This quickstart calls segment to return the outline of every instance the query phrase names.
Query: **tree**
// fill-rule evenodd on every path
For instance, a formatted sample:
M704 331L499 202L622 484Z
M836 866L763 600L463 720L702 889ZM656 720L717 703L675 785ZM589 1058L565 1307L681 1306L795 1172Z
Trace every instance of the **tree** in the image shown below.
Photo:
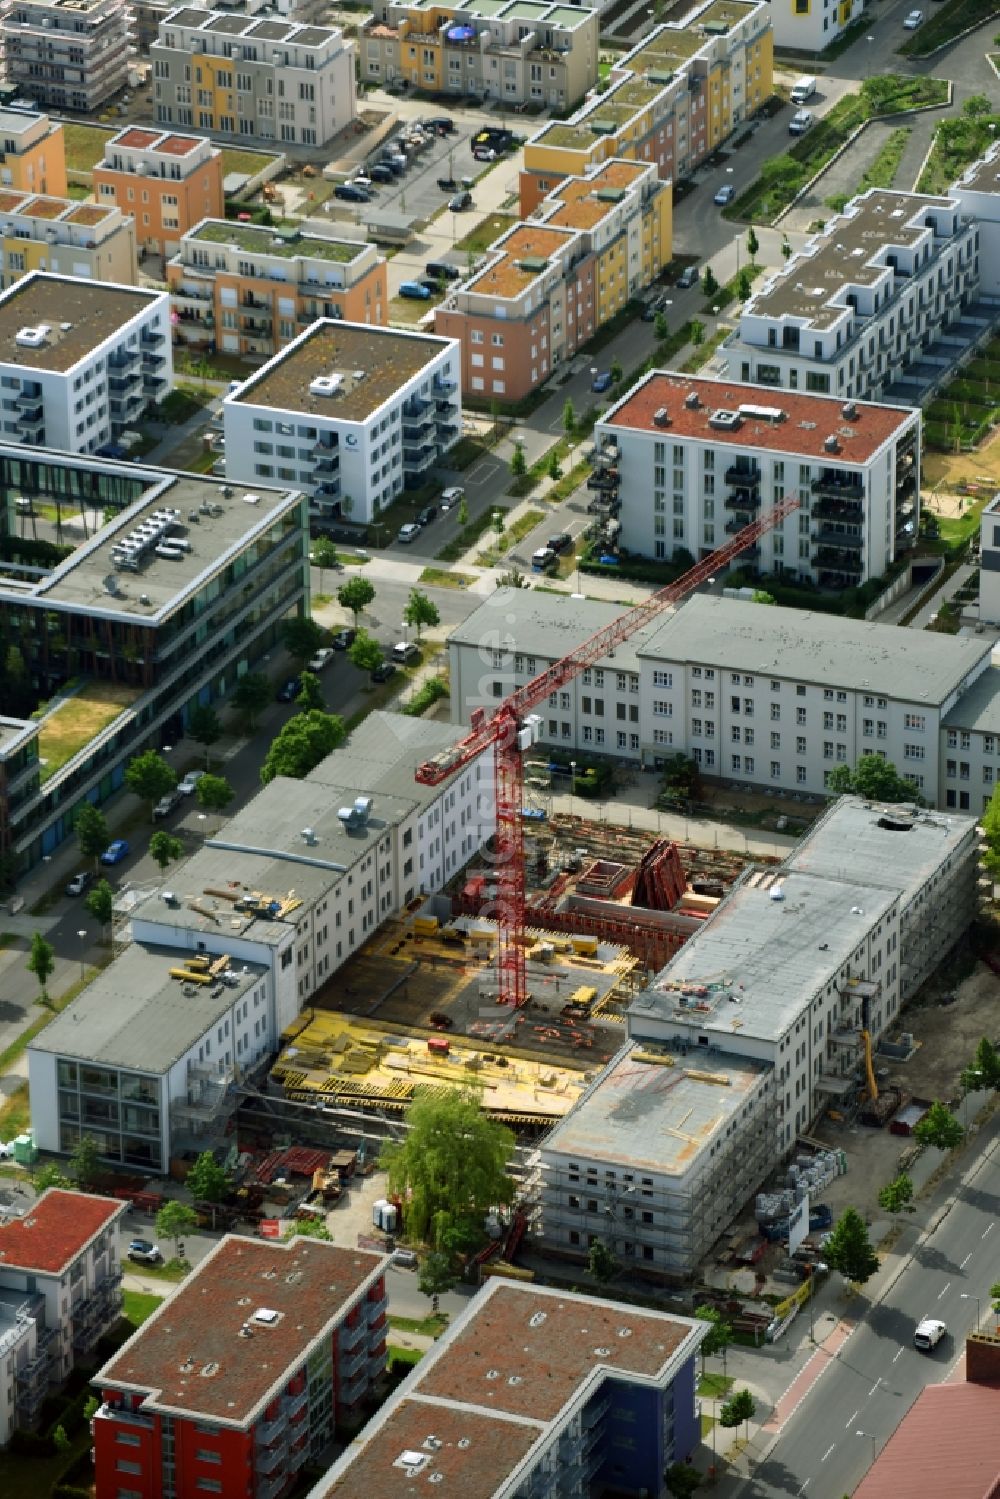
M464 494L459 502L457 514L458 523L463 528L469 524L469 513L467 501ZM515 467L517 452L521 451L521 461L522 465L521 472L523 473L524 456L518 443L515 448L515 456L511 461L511 470L512 474L516 472Z
M676 1461L665 1473L664 1480L667 1492L675 1499L688 1499L701 1485L701 1475L693 1465Z
M416 629L418 641L421 637L422 629L426 627L433 628L440 624L440 612L437 606L425 593L414 587L410 592L403 614L404 621Z
M527 464L522 442L515 442L510 462L510 471L513 478L522 478L526 472Z
M756 1403L750 1391L745 1388L734 1393L721 1407L719 1413L719 1422L724 1428L734 1429L745 1421L749 1427L749 1422L756 1413Z
M654 334L657 341L661 342L665 340L668 336L669 331L667 318L664 312L661 310L655 314L654 321Z
M383 661L383 651L381 646L365 629L359 629L356 638L348 652L348 656L352 663L358 670L369 673L375 670Z
M311 1215L306 1217L294 1219L284 1238L305 1237L326 1242L333 1242L333 1236L327 1227L324 1218Z
M710 1324L708 1332L700 1346L702 1375L705 1373L705 1358L721 1355L725 1358L726 1351L732 1340L733 1332L732 1326L726 1321L722 1313L715 1307L704 1305L695 1310L695 1317Z
M198 1156L187 1175L185 1183L194 1200L211 1203L223 1202L229 1190L229 1179L224 1169L218 1165L213 1154L209 1149Z
M190 1206L175 1199L169 1199L157 1213L155 1223L157 1236L174 1242L175 1258L182 1259L184 1255L182 1240L187 1234L196 1230L199 1222L197 1213Z
M865 1223L855 1208L849 1206L838 1220L824 1249L825 1262L855 1284L862 1285L878 1270L879 1260L871 1245Z
M900 775L892 763L874 754L862 754L853 771L846 765L836 765L829 775L827 788L834 794L854 793L868 800L892 803L897 802L919 802L921 799L912 783Z
M238 680L233 695L234 703L246 723L248 729L254 729L258 716L271 701L272 691L270 680L264 673L247 673Z
M206 812L221 815L235 795L234 789L225 777L210 775L205 775L196 783L195 794L199 804Z
M663 791L673 798L684 799L693 798L700 789L700 778L697 764L679 751L665 758L663 768Z
M55 963L55 949L37 930L32 936L30 954L25 968L37 978L40 991L39 1002L48 1005L47 983L53 972Z
M963 113L966 117L971 118L988 115L993 111L990 99L986 94L981 93L971 96L963 104Z
M52 1441L57 1454L62 1455L66 1454L70 1449L72 1445L71 1441L63 1425L60 1423L54 1429L52 1433Z
M982 1089L1000 1090L1000 1051L984 1036L978 1046L972 1064L963 1071L962 1078L963 1087L967 1092Z
M418 1289L433 1301L433 1310L437 1313L439 1296L451 1290L459 1278L456 1256L440 1250L432 1250L421 1262L418 1275Z
M1000 1315L1000 1281L990 1286L989 1294L992 1304L992 1309L996 1314Z
M336 566L338 561L337 548L329 536L320 536L312 543L311 552L311 563L318 569L320 576L320 591L323 592L324 577L325 571Z
M97 1144L93 1137L84 1134L78 1142L70 1158L69 1165L69 1174L75 1181L78 1188L84 1191L93 1186L102 1175L102 1168Z
M266 785L278 775L301 779L342 743L347 734L343 721L337 716L316 710L308 710L299 713L287 722L272 742L260 772L261 783Z
M774 595L762 589L755 589L752 594L751 602L758 604L770 606L776 605L776 599Z
M736 279L737 285L737 296L739 301L743 302L747 301L750 295L752 287L752 279L748 270L744 268L740 270Z
M719 284L710 266L706 266L702 274L702 289L706 298L711 299L715 296L719 288Z
M363 576L359 575L349 579L337 589L337 598L341 606L351 612L356 627L358 617L375 599L376 591L370 580Z
M924 1116L913 1128L913 1137L922 1145L933 1146L942 1150L951 1150L958 1146L964 1137L965 1132L960 1122L948 1109L944 1103L935 1100Z
M698 347L703 343L704 337L704 325L699 319L692 319L689 324L690 336L690 341L694 347Z
M494 509L492 516L492 523L494 531L499 539L503 535L505 518L505 510L499 507Z
M568 396L564 405L562 418L563 430L567 437L572 438L576 430L577 418L573 402Z
M589 1248L588 1263L588 1269L593 1278L600 1284L606 1284L615 1277L621 1267L612 1247L602 1240L596 1238Z
M221 738L223 730L221 721L217 712L210 704L197 704L189 712L187 724L187 736L205 748L205 765L207 770L210 761L210 747Z
M781 253L786 262L789 260L793 252L790 241L784 236L780 247Z
M984 812L981 820L984 836L984 847L982 858L984 868L994 881L1000 880L1000 784L992 794L988 805Z
M304 670L301 674L301 688L295 699L296 706L301 711L310 711L314 710L325 711L325 702L319 677L314 673Z
M408 1114L409 1132L403 1141L386 1143L380 1160L388 1175L388 1194L405 1202L405 1225L408 1237L450 1254L472 1247L482 1240L484 1216L489 1210L512 1202L515 1187L506 1170L514 1148L514 1138L510 1131L481 1112L479 1095L473 1089L453 1090L442 1096L428 1090L419 1090Z
M114 892L112 887L106 879L100 879L85 896L85 904L87 909L99 923L105 933L113 918L114 898Z
M162 829L155 832L150 839L149 851L163 874L169 864L181 858L184 853L184 843L178 838Z
M750 258L751 264L755 264L756 255L759 249L759 241L753 226L751 225L748 230L746 241L747 250Z
M297 616L284 621L281 631L283 643L289 654L298 661L306 661L322 646L325 638L322 628L311 618L304 616Z
M125 769L125 783L131 792L149 804L151 822L153 808L158 800L173 791L177 783L176 773L163 757L152 748L131 759Z
M878 1194L879 1205L889 1213L916 1212L912 1203L913 1185L911 1178L905 1174L901 1174L881 1189Z
M611 363L609 372L614 385L618 385L622 381L624 372L620 360L614 358Z
M563 471L559 461L558 452L557 448L553 447L550 453L547 465L547 473L550 478L557 481L562 475Z
M74 828L81 855L93 861L96 870L99 856L107 846L109 841L109 830L107 820L103 813L91 803L86 802L78 810L74 819Z
M34 1175L34 1186L38 1195L52 1187L63 1188L69 1188L72 1184L56 1163L50 1162L42 1166Z

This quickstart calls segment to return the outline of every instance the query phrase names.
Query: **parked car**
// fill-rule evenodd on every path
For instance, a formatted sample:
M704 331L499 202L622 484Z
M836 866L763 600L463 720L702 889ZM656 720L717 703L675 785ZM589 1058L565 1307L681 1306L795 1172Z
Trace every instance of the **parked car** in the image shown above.
M559 533L548 538L546 546L556 554L560 554L572 548L572 537L567 533Z
M357 633L356 629L352 628L344 628L336 633L333 637L332 642L334 650L339 651L344 651L350 648L356 639Z
M476 161L487 163L495 161L497 156L497 152L492 146L476 146L473 151L473 156Z
M534 551L531 558L531 567L533 572L542 573L550 572L555 566L557 561L556 554L547 546Z
M735 187L731 184L725 184L716 191L713 202L718 206L724 206L730 203L735 196Z
M372 671L371 676L372 683L383 683L387 681L396 673L397 669L396 665L390 661L384 661Z
M311 672L315 673L323 670L333 658L335 653L332 647L325 647L319 649L310 659L307 664L307 669Z
M698 284L700 277L697 265L689 265L684 268L681 273L676 282L677 289L687 289Z
M404 544L408 544L413 542L419 534L421 528L419 524L413 523L406 523L400 529L397 535L397 542Z
M123 839L117 839L112 841L100 857L101 864L111 866L115 865L122 861L129 853L129 843Z
M394 644L390 659L398 665L416 663L420 658L420 650L414 641L402 641Z
M174 789L162 796L153 808L153 820L157 821L166 817L181 803L181 794L176 787Z
M395 175L390 166L386 163L378 163L370 168L370 174L372 181L381 184L392 184L395 180Z
M923 12L917 8L909 12L904 19L903 24L904 29L914 30L918 28L923 20Z
M463 274L461 269L446 262L438 261L430 261L425 268L427 273L432 276L449 280L456 280L461 278Z
M360 173L350 180L350 184L365 191L370 191L373 186L373 180L370 176Z
M459 505L464 496L465 492L463 486L450 486L442 491L440 503L441 510L445 512Z
M660 311L664 311L667 299L662 296L655 296L645 303L641 315L641 321L646 322L653 322Z
M795 135L804 134L814 122L814 116L811 111L803 109L797 111L789 123L788 129L790 134Z
M914 1347L920 1351L932 1351L946 1334L947 1330L946 1324L939 1319L925 1318L918 1323L913 1336Z
M454 132L456 128L454 120L446 116L436 116L424 119L420 123L433 129L440 134L449 134Z
M419 1263L417 1255L413 1250L404 1248L398 1248L393 1252L392 1259L392 1264L397 1267L408 1269L416 1269Z
M83 895L94 882L95 877L92 871L85 870L77 873L68 883L65 888L65 895L74 897Z
M592 393L604 393L610 390L613 382L610 372L606 371L597 374L592 381Z
M155 1243L143 1238L135 1238L128 1244L127 1258L134 1262L148 1264L157 1264L161 1262L163 1257L159 1248Z
M436 506L430 505L421 509L417 516L417 524L424 528L436 519L438 511Z
M276 697L279 702L288 703L295 701L302 689L301 679L296 676L286 680L278 690Z
M356 203L366 203L371 201L371 195L365 190L350 183L337 184L334 190L334 197L339 200Z
M195 770L187 772L178 784L177 789L178 793L182 796L189 796L195 793L197 784L206 773L204 770Z
M420 282L411 280L402 282L399 288L399 296L405 299L426 300L430 299L432 293L427 286Z
M460 212L471 206L473 201L471 192L464 189L451 198L448 205L449 209L453 212Z

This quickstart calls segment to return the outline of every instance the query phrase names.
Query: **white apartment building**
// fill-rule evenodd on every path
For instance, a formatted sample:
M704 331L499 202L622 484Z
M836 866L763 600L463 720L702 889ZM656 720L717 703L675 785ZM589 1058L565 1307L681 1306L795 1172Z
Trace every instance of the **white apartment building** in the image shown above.
M815 612L767 606L699 593L616 649L613 657L584 672L552 696L542 713L542 742L571 752L594 753L653 767L675 752L689 755L707 777L819 796L825 795L829 772L838 764L854 765L865 752L887 757L929 802L942 804L941 723L990 664L991 643L983 638L937 636ZM452 715L466 721L473 708L491 706L615 619L621 612L615 605L520 590L500 590L452 632L449 642Z
M31 99L50 107L95 113L103 103L127 87L131 14L125 0L8 0L0 13L0 37L3 45L7 79Z
M47 1396L65 1381L78 1359L87 1359L102 1336L116 1326L121 1312L121 1272L117 1224L127 1208L126 1202L52 1187L28 1207L16 1212L0 1213L0 1376L0 1449L7 1446L14 1429L32 1427Z
M739 325L722 345L730 377L766 386L875 401L890 400L916 405L994 323L995 309L979 305L981 256L978 225L967 217L959 198L872 189L853 200L782 267L752 292L740 315Z
M880 576L916 536L919 521L920 411L864 403L663 372L653 372L644 377L595 427L591 489L620 504L618 543L632 553L667 560L681 547L697 558L707 554L787 496L798 497L800 507L738 559L766 575L778 574L838 591Z
M248 482L282 475L309 495L314 515L343 515L358 523L372 522L408 484L418 484L461 434L460 354L457 340L320 318L258 370L224 401L227 477Z
M977 853L973 819L871 804L849 796L837 801L777 870L750 870L705 924L633 1002L628 1013L629 1041L546 1139L538 1155L542 1239L550 1248L581 1259L611 1219L616 1252L667 1278L685 1279L734 1217L826 1107L850 1107L863 1077L865 1030L873 1041L898 1028L900 1011L972 920Z
M108 283L75 279L72 275L33 272L20 279L0 296L0 385L4 435L18 443L89 454L117 438L150 404L165 397L174 383L168 294Z
M985 155L968 167L950 190L950 194L958 203L962 212L975 221L979 234L980 256L980 291L984 297L997 297L1000 293L1000 142L994 141Z
M182 6L170 12L160 24L158 38L150 49L154 77L155 121L173 126L192 127L225 137L308 146L324 145L352 123L356 117L355 45L337 28Z
M1000 625L1000 494L997 494L985 507L981 515L980 538L979 618L985 624Z
M134 943L43 1032L29 1051L32 1123L40 1150L71 1151L81 1130L95 1136L106 1158L152 1171L164 1170L171 1156L219 1139L236 1101L232 1086L274 1056L282 1031L388 917L419 895L438 893L494 832L492 765L487 755L434 789L414 782L416 766L457 742L463 730L377 711L304 780L275 779L169 878L169 886L137 905L130 918Z
M969 691L964 694L945 717L942 728L939 806L980 816L988 805L1000 781L1000 667L994 664L979 676Z
M771 0L771 19L775 48L800 52L821 52L839 37L863 12L864 0L823 0L823 4L813 4L808 0Z

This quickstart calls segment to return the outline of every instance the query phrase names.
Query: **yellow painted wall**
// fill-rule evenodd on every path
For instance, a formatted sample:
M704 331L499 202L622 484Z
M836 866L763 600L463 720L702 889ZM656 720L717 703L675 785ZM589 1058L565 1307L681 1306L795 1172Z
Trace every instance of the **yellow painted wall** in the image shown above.
M11 175L11 180L3 185L22 191L45 194L50 196L65 197L67 193L67 182L63 130L60 124L41 140L32 145L20 155L9 154L3 164Z

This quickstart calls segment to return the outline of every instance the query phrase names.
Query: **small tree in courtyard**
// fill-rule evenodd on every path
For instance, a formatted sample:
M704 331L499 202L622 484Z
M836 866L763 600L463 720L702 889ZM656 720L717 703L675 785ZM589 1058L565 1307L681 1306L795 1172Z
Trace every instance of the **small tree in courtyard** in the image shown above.
M831 1268L838 1271L847 1279L857 1285L865 1284L879 1268L878 1257L871 1245L866 1225L856 1209L848 1207L837 1222L824 1249L825 1260Z
M964 1137L965 1132L960 1122L941 1101L935 1101L921 1120L914 1126L913 1135L919 1144L932 1146L944 1150L951 1150L958 1146Z

